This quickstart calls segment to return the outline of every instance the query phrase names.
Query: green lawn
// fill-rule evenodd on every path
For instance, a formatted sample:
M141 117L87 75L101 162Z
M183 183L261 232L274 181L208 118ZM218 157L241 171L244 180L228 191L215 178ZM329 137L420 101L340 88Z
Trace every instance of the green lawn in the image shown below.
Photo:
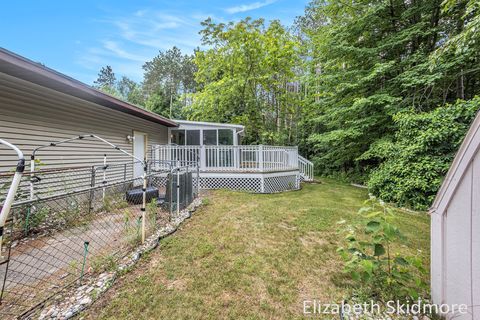
M351 284L348 277L342 273L342 262L335 250L343 237L336 233L336 222L342 219L352 221L357 218L357 211L367 197L367 191L331 180L322 179L322 184L305 184L301 191L269 195L258 195L225 191L212 192L208 197L209 204L198 211L177 233L161 242L161 246L140 263L134 271L126 275L84 315L88 318L103 319L207 319L211 318L246 319L289 319L302 317L304 299L318 299L325 303L339 302L348 292ZM428 265L429 241L429 219L426 214L408 213L398 211L398 224L409 240L396 249L414 254L419 251Z

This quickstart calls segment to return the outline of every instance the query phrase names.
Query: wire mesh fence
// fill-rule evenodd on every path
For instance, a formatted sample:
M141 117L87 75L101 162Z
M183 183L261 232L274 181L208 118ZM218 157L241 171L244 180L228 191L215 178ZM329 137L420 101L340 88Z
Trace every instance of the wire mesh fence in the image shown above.
M114 268L119 260L141 244L142 240L168 224L174 215L189 204L198 194L198 171L190 165L168 162L149 163L145 177L134 177L134 162L120 164L47 170L39 170L25 175L5 227L4 241L0 259L0 319L21 317L68 286L81 283L86 275ZM0 183L10 181L7 173L0 176ZM146 210L142 210L144 193L146 198ZM145 180L147 186L143 193Z

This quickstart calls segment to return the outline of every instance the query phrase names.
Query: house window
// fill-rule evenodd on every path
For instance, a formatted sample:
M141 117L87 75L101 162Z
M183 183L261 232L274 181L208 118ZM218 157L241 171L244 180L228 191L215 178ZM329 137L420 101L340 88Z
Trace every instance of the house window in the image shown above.
M185 145L185 130L172 130L171 133L171 143L174 144L181 145Z
M233 145L233 131L229 129L218 129L218 144L221 145Z
M200 145L200 130L187 130L187 145Z
M217 145L217 130L203 130L203 144L206 145Z

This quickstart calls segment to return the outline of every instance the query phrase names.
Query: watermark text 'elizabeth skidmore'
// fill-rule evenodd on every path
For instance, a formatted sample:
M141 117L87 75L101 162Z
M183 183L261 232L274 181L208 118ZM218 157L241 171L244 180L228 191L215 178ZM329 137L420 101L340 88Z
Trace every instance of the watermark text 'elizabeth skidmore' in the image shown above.
M303 315L343 315L347 316L370 315L410 315L433 314L456 315L469 313L467 304L432 304L421 301L402 303L399 301L389 301L385 304L380 304L373 301L362 303L348 304L350 303L342 303L338 304L334 303L323 303L315 299L313 300L303 300Z

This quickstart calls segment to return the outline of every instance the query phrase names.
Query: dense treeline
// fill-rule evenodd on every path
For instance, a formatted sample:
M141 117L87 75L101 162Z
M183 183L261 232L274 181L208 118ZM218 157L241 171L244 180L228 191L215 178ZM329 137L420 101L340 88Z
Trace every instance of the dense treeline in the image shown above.
M480 106L480 100L475 98L480 88L479 46L480 4L474 0L364 0L358 1L328 0L313 0L291 28L284 27L279 22L247 19L234 23L214 23L210 18L202 23L202 44L206 49L196 50L193 56L183 55L175 48L161 54L144 66L145 76L142 85L125 78L117 82L107 75L113 70L103 69L98 80L124 98L164 115L199 120L241 123L247 126L247 143L298 144L302 153L314 160L319 174L339 176L354 181L368 184L371 191L388 201L416 208L426 208L430 203L472 119Z
M478 45L475 41L471 24L478 24L478 3L462 1L416 0L390 0L386 1L357 1L346 4L342 1L316 1L310 4L299 23L307 56L311 57L306 84L316 89L311 94L315 107L310 126L315 132L308 135L307 141L313 147L319 169L326 174L342 174L368 184L372 191L386 200L422 209L429 205L470 121L478 106L455 101L472 99L479 91Z

